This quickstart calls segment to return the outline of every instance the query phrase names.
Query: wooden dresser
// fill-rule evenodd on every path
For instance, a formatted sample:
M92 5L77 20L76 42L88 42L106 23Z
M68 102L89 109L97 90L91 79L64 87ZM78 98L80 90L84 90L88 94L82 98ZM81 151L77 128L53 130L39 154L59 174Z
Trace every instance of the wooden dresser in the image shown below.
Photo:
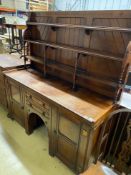
M30 13L27 23L27 29L24 34L25 46L28 50L27 54L24 54L25 62L27 58L31 60L31 64L30 68L7 71L5 73L6 89L9 106L9 115L20 123L25 129L27 134L31 134L39 124L38 118L41 118L48 130L49 140L49 151L50 155L58 157L73 170L78 173L86 169L89 164L93 159L101 125L110 113L116 108L126 81L131 60L131 45L130 41L131 37L131 11L91 11L87 12L34 12Z
M98 135L99 131L99 126L104 120L104 119L113 109L112 101L97 94L80 88L77 92L72 91L68 83L55 79L45 79L37 73L30 70L13 70L5 74L8 79L8 95L10 103L9 110L10 115L23 126L25 127L27 133L31 134L36 125L35 121L36 121L32 114L34 113L38 115L44 122L47 127L49 135L49 153L53 156L57 156L67 164L71 168L78 172L82 171L85 166L86 168L89 161L91 151L94 155L94 150Z
M2 54L0 54L0 104L2 104L6 109L8 105L7 106L7 101L5 89L5 81L3 73L3 71L12 69L19 68L24 66L24 62L21 58L20 60L20 56L18 55Z

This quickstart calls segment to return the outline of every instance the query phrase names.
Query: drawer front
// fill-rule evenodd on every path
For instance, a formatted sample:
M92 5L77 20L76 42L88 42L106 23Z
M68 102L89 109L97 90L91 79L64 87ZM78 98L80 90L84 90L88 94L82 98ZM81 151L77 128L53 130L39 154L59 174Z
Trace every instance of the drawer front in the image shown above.
M32 95L26 94L26 105L33 109L34 110L35 110L46 117L49 118L51 114L51 108L48 103L47 103L41 99L39 99L39 98Z

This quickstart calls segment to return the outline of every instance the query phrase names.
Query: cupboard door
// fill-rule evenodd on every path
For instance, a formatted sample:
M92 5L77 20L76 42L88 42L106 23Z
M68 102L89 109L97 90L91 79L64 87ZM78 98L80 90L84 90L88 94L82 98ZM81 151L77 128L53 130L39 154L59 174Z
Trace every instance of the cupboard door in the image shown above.
M7 101L5 88L4 76L3 78L2 73L0 70L0 104L4 105L2 106L6 108L7 108Z
M18 84L15 82L11 82L13 81L9 82L11 97L10 101L11 105L11 114L16 121L22 126L24 127L25 125L25 121L24 114L25 116L24 111L24 105L22 99L22 90L19 85L20 84Z
M20 104L21 103L20 92L20 87L17 85L11 83L11 92L12 100L13 100Z
M6 109L7 107L7 100L6 95L5 88L0 86L0 104L2 104ZM1 82L0 81L0 83L1 83Z
M25 116L23 107L20 107L20 105L14 101L15 102L12 102L13 113L13 117L21 126L25 127L25 117L23 116Z
M72 114L68 113L61 113L60 111L59 116L59 118L57 134L57 156L64 162L73 169L75 169L77 158L78 147L79 143L80 131L80 122L73 117Z
M62 135L66 137L74 143L77 144L79 139L79 125L73 121L72 121L61 114L59 120L59 133Z

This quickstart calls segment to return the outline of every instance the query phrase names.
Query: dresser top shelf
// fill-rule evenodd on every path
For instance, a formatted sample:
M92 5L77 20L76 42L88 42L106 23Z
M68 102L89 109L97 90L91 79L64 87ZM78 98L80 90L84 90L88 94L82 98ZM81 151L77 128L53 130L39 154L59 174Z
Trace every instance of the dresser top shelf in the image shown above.
M71 89L67 83L61 80L57 80L54 78L49 79L51 78L46 79L42 77L35 71L35 72L31 69L29 70L14 70L6 72L5 73L6 76L18 82L36 92L40 94L47 99L55 104L65 108L74 113L88 122L93 125L93 124L97 124L102 120L104 119L105 114L106 114L111 111L113 106L112 101L102 96L95 93L93 93L82 88L75 92L75 91L71 90Z
M35 44L42 45L56 49L60 49L65 50L76 52L80 54L83 54L93 56L101 57L105 59L116 61L122 62L123 56L122 58L122 54L120 57L115 56L111 54L108 54L104 52L97 51L90 49L85 49L77 47L70 46L63 44L58 44L50 42L43 41L39 40L26 40L25 38L25 41L31 43Z
M125 28L117 27L101 26L96 26L80 25L67 24L57 23L49 23L33 22L29 22L31 21L27 22L27 25L36 26L41 25L51 27L55 27L68 28L72 28L83 29L90 30L105 31L109 32L113 31L126 32L131 32L131 28Z

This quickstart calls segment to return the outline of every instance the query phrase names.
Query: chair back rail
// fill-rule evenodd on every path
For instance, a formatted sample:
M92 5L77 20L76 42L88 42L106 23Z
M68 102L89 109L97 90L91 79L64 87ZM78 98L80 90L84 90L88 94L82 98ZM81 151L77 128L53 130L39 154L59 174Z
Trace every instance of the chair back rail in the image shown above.
M98 146L96 160L97 161L98 159L105 164L106 164L110 167L119 172L122 173L128 174L131 173L131 110L127 109L120 109L118 110L117 110L112 113L111 114L107 120L103 125L101 129L100 137L98 143L100 143Z

